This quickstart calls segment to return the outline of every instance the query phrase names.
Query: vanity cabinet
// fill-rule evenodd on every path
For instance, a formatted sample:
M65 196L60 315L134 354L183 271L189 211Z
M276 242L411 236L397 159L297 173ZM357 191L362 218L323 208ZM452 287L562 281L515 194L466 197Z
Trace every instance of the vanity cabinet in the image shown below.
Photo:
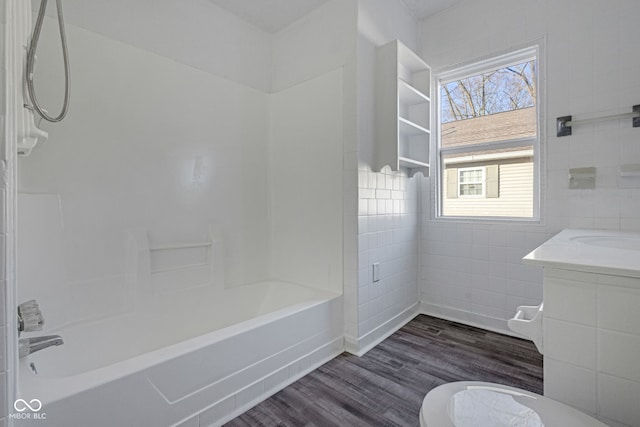
M389 166L393 172L402 167L408 169L410 176L419 171L428 177L429 169L430 139L431 133L430 119L431 109L431 71L429 66L416 54L399 41L395 40L377 48L375 76L376 90L375 96L376 140L376 170L380 171L384 166Z
M543 296L544 392L545 396L573 406L613 426L640 426L640 234L587 230L564 230L527 256L524 263L542 266L544 270Z

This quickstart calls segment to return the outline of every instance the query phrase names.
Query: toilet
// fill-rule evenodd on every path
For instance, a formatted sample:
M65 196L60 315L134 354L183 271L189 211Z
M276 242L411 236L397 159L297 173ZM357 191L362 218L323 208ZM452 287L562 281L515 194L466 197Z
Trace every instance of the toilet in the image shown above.
M420 427L544 427L607 427L603 423L569 406L537 394L511 387L493 383L464 381L445 384L432 389L425 397L420 412Z

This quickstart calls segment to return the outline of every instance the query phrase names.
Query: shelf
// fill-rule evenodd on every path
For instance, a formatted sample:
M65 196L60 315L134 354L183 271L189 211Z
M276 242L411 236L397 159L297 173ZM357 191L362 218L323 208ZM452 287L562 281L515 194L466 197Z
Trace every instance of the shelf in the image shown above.
M431 132L429 130L406 119L402 117L398 117L399 125L399 134L403 136L412 136L428 134Z
M388 165L392 171L397 171L401 168L409 170L410 177L419 171L428 177L429 171L430 137L431 103L431 71L429 66L417 55L399 41L395 40L377 48L376 55L375 90L375 122L376 155L374 168L377 172Z
M400 104L409 105L415 105L430 102L430 98L411 85L403 79L399 79L398 94Z
M401 167L414 168L418 167L422 168L425 167L429 167L431 166L427 163L421 162L417 160L412 159L403 157L399 157L398 159Z
M429 68L419 56L399 41L397 40L393 42L396 46L397 52L397 62L406 69L411 72L420 72L425 70Z

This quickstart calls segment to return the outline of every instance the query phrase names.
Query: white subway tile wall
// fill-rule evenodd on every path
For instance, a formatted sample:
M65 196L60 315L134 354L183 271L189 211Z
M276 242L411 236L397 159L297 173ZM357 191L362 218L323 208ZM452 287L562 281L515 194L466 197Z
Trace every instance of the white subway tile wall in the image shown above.
M506 319L512 316L518 305L538 305L542 298L542 273L539 268L522 265L521 258L538 245L544 242L551 235L543 231L524 231L516 229L511 225L457 223L431 220L428 212L422 212L422 250L420 260L421 300L437 306L451 307L468 313L500 319ZM423 185L423 194L429 191L428 185Z
M418 302L417 272L418 248L418 177L409 178L405 171L393 172L386 166L379 174L361 166L358 172L359 209L358 214L358 305L358 329L359 337L364 336ZM379 281L373 282L373 263L379 263Z
M633 42L640 17L640 8L635 0L547 0L516 2L505 0L463 0L453 7L421 22L422 55L435 71L538 42L544 46L541 57L546 73L540 76L542 117L546 119L542 142L542 207L540 224L508 223L450 222L433 219L435 197L432 179L424 179L422 183L421 300L435 307L451 308L458 312L486 318L489 323L506 326L504 320L512 317L519 304L540 304L542 297L542 274L537 268L522 266L519 259L549 237L566 227L640 231L640 182L619 184L619 165L640 163L640 130L632 127L630 119L574 126L572 136L558 138L555 134L555 117L569 115L579 118L630 112L632 105L640 104L640 84L637 79L640 57ZM568 190L568 168L596 166L597 181L595 190Z

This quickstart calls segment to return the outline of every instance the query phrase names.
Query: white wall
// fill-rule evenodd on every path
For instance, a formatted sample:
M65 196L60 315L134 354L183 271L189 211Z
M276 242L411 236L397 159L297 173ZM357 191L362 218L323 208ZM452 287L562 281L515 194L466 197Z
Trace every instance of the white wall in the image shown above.
M338 129L326 122L328 110L318 117L327 129L317 129L312 116L305 117L319 95L309 91L305 97L306 88L313 88L325 80L329 93L342 93L341 105L331 101L335 109L340 111L340 117L330 113L334 120L340 120L342 147L340 172L336 171L335 159L328 158L300 160L281 171L283 181L292 180L286 187L299 186L294 180L306 181L326 195L323 202L319 200L314 204L319 208L316 213L300 206L289 213L278 207L281 214L276 217L286 235L293 236L286 226L288 221L298 228L302 220L308 229L300 229L303 235L327 231L332 237L341 232L339 250L342 255L340 266L341 277L337 277L332 269L331 282L335 285L337 279L343 292L351 297L345 298L344 317L357 318L357 307L354 303L357 284L357 205L356 64L356 42L357 0L332 0L274 35L273 46L273 99L293 99L295 106L282 104L283 119L286 111L296 114L295 108L303 109L303 123L314 126L315 133L306 135L296 143L302 145L295 151L311 153L307 140L320 141L328 134L333 135ZM341 205L341 216L340 221L330 215L330 223L337 226L338 230L329 230L321 214L332 207L321 205L328 200ZM335 239L332 244L322 236L319 248L337 248ZM275 264L285 265L286 257L275 253L273 269L279 268ZM290 194L298 199L305 200L312 196L303 194L301 189ZM316 147L317 153L328 153L333 147ZM274 149L279 150L277 138L271 138L271 145ZM342 75L340 80L329 77L340 69ZM312 216L307 220L293 214L305 213ZM340 188L331 190L337 177ZM308 260L317 265L316 272L320 266L319 260ZM329 273L325 267L320 273L325 276ZM330 196L326 193L326 188L335 193ZM303 242L304 246L316 244L311 242ZM280 236L281 244L287 242ZM287 159L292 155L285 153ZM341 199L335 198L340 193ZM297 176L290 172L296 171Z
M518 304L539 304L542 297L542 277L539 269L523 266L519 260L547 238L564 228L599 228L619 230L640 230L640 189L622 189L617 186L617 169L621 163L640 163L640 130L632 128L629 120L576 126L572 137L556 138L555 133L555 117L572 114L576 118L629 111L640 99L640 84L636 81L640 61L634 41L640 14L637 2L632 0L529 0L525 1L489 0L481 2L464 0L456 6L421 22L422 56L437 70L543 40L546 73L541 80L544 86L542 102L546 131L541 139L543 147L543 208L541 224L450 222L431 220L434 203L431 181L425 179L421 197L423 206L422 215L421 300L426 311L499 329L506 329L505 319L512 317ZM598 174L595 190L568 190L568 168L595 166Z
M272 91L277 92L294 85L327 73L341 67L353 57L355 50L355 38L356 4L355 0L332 0L319 7L274 35L273 40Z
M225 284L235 285L267 278L268 210L267 162L268 94L72 25L67 25L72 68L71 105L67 118L59 124L43 124L50 134L50 139L34 150L31 156L19 160L19 192L53 194L60 198L62 230L60 241L46 243L53 250L57 247L65 263L61 278L51 278L50 282L69 283L74 295L85 294L99 305L105 301L95 297L123 287L125 268L125 232L130 229L147 229L152 244L207 240L210 226L223 245ZM62 83L58 51L51 40L56 40L54 24L48 19L39 47L36 86L42 104L54 110L58 108ZM20 286L21 297L30 297L29 290L39 284L22 282ZM55 215L54 206L41 210L42 220ZM32 259L24 268L31 268L44 260Z
M375 48L395 39L399 39L412 49L417 50L418 42L418 24L401 1L373 0L359 0L358 8L357 71L356 75L357 93L358 206L358 258L357 287L348 289L349 282L345 281L345 303L353 308L352 315L345 313L347 350L360 354L415 314L415 305L418 300L417 271L418 227L417 178L409 179L406 174L374 171L374 111ZM380 282L372 283L372 265L375 261L380 264Z
M171 59L209 73L264 91L269 91L271 84L271 36L227 11L206 0L138 0L134 1L122 0L64 0L63 5L65 22L127 44ZM55 17L55 2L48 2L47 15ZM41 1L32 0L32 9L36 14Z
M326 74L277 93L271 96L269 141L270 233L270 276L282 280L342 292L343 245L342 240L343 195L342 190L343 116L342 67Z

